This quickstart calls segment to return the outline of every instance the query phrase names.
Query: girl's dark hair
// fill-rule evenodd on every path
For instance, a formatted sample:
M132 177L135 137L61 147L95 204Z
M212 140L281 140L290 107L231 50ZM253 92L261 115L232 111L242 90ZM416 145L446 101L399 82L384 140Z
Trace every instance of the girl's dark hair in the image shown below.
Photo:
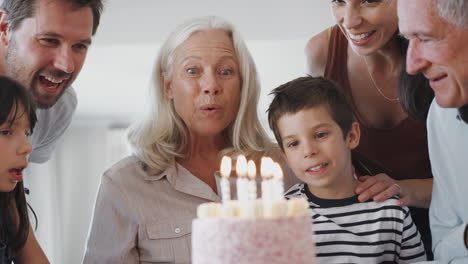
M398 35L398 38L400 46L399 48L404 60L402 69L400 73L399 84L399 93L400 103L404 109L412 119L425 121L427 117L430 105L434 97L434 93L429 84L429 81L424 77L422 73L418 73L417 75L409 75L406 71L406 58L408 45L408 41Z
M28 207L25 196L24 186L22 182L18 182L14 189L9 192L0 192L0 242L6 245L9 250L10 257L17 255L24 246L28 237L30 224L28 214ZM10 127L14 121L24 115L28 117L31 133L37 120L35 110L35 105L28 92L22 85L4 76L0 76L0 125L7 123ZM18 212L19 217L17 220L15 210Z

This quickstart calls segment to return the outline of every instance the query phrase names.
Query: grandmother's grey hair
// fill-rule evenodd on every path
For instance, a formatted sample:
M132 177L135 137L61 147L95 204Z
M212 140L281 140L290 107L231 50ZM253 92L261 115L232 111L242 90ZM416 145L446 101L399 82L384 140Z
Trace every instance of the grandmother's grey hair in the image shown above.
M439 14L444 18L450 22L456 25L465 29L468 29L468 0L437 0L438 4Z
M164 93L164 78L170 79L176 48L196 32L213 29L220 29L226 31L231 37L238 59L242 83L239 109L235 120L228 126L224 132L230 145L219 154L228 154L233 155L240 153L247 155L253 155L271 150L272 145L258 119L257 111L260 89L256 68L252 58L245 44L238 31L228 22L218 17L211 16L192 19L179 26L172 32L159 51L153 74L153 82L150 92L150 106L146 115L143 119L136 123L129 129L128 138L134 154L142 161L145 166L156 174L160 174L172 164L176 158L183 158L191 154L186 152L190 143L190 139L187 128L182 120L176 112L173 105L173 101L166 97Z

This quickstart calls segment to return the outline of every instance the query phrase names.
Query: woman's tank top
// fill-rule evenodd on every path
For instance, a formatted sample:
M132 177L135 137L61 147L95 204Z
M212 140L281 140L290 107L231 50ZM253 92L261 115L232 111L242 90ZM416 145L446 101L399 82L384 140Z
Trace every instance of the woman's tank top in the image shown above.
M352 94L348 77L347 61L348 57L347 51L349 42L336 24L331 30L329 36L330 38L327 62L325 70L324 77L335 81L347 97L351 104L355 117L360 124L361 132L360 144L353 152L353 160L358 160L361 164L365 164L366 170L371 172L371 174L384 173L397 180L406 179L415 179L432 178L431 170L428 151L427 134L425 122L413 120L408 117L396 126L390 129L382 129L372 128L366 124L358 111ZM431 237L429 223L428 209L420 208L410 208L412 217L421 235L429 260L433 259L431 248Z
M372 162L376 166L370 170L374 173L384 172L393 178L398 180L403 179L428 178L432 178L431 170L428 152L427 138L427 134L425 122L413 120L408 117L395 127L388 129L379 129L369 127L365 122L358 111L351 91L348 77L347 62L348 57L347 53L348 41L341 31L338 26L334 26L331 30L327 62L324 77L335 81L349 99L353 109L355 117L360 124L361 130L361 137L359 146L354 151L356 154Z

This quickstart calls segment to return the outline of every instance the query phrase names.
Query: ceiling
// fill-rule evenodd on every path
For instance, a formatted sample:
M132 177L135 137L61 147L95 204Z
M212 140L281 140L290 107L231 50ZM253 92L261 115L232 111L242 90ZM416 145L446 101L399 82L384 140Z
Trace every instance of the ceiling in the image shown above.
M329 10L329 1L323 0L300 0L288 1L266 0L238 0L234 1L214 0L201 0L197 1L179 0L105 0L105 8L102 18L100 27L94 41L95 45L122 45L140 43L160 43L170 32L175 26L188 19L196 16L217 15L229 20L239 28L246 40L304 39L314 33L312 29L314 24L326 22L330 24L332 20Z

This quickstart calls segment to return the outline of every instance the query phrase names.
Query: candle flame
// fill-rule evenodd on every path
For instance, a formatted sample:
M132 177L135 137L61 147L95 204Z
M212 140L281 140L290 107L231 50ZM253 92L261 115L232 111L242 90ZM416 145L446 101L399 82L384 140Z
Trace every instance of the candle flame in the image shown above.
M283 180L283 174L280 164L275 162L274 164L274 168L273 173L275 179L278 180Z
M227 156L223 156L221 163L220 173L223 178L227 178L230 176L232 164L231 158Z
M254 161L253 160L249 160L248 163L248 176L251 180L255 180L256 176L256 166Z
M247 176L247 160L245 156L244 155L240 155L237 157L236 166L236 172L238 177L243 178Z
M267 179L271 177L273 172L273 161L271 158L267 157L262 157L261 162L261 176L263 179Z

